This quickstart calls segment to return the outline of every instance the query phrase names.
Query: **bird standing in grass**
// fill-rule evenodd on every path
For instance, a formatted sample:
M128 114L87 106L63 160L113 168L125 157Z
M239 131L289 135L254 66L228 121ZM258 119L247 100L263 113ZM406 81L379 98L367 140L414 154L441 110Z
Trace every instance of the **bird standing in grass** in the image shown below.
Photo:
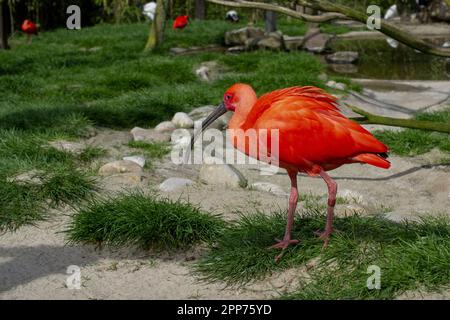
M21 27L21 29L28 37L28 42L31 43L33 34L34 35L37 35L38 33L38 26L30 20L26 19L23 23Z
M189 21L189 17L186 15L182 16L178 16L174 21L173 25L173 29L183 29L187 26Z
M299 240L291 238L295 212L298 200L297 179L297 174L301 172L313 176L320 176L325 182L328 188L328 202L325 228L322 232L317 231L316 235L325 242L323 246L327 246L333 227L334 207L336 202L337 184L326 172L335 169L344 164L356 163L367 164L386 169L390 167L390 162L386 160L388 147L376 139L373 135L358 124L345 117L337 107L336 98L313 86L295 87L277 90L263 95L259 99L251 86L244 84L235 84L226 91L223 98L223 102L202 122L202 131L206 129L213 121L228 111L234 112L228 126L234 147L249 156L251 148L250 144L256 143L259 150L266 150L267 154L263 155L267 160L271 155L270 139L251 141L245 133L249 130L266 130L269 136L272 129L277 129L279 137L277 160L279 166L286 169L291 182L287 223L283 239L278 241L271 248L285 249L291 244L299 243ZM245 143L237 143L245 138ZM281 257L282 253L275 259L277 260ZM192 138L192 144L196 138Z

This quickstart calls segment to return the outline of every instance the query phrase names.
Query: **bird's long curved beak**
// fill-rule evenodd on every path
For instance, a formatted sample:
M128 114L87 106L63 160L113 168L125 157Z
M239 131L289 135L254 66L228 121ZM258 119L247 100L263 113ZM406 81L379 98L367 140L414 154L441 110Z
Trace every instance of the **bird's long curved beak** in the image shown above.
M195 142L198 137L203 131L207 129L207 127L211 124L218 118L224 114L228 111L226 108L224 103L223 102L212 112L208 116L202 123L202 127L200 131L201 132L196 132L191 139L191 145L190 143L191 149L192 149Z
M202 122L202 126L200 131L194 132L194 133L191 139L190 146L187 151L185 156L184 163L188 163L188 161L190 158L190 152L193 148L194 147L194 143L204 130L218 118L224 114L228 111L226 108L224 103L222 102L215 110L208 115L206 119Z

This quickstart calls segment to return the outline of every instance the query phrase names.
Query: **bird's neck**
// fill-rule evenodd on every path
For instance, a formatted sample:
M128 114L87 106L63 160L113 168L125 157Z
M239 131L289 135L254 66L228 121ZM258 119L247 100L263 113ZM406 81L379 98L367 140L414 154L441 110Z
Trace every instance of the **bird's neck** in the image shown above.
M242 97L239 105L236 109L228 124L228 129L246 129L245 126L246 120L257 100L257 95L253 92L253 94L249 94L244 97Z

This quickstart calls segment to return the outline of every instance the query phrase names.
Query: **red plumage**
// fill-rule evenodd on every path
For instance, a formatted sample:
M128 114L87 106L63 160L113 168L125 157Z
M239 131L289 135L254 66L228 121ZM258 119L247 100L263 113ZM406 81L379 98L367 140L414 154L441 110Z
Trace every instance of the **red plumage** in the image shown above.
M38 28L36 24L31 21L27 19L22 23L21 30L25 33L29 35L37 35L38 33Z
M355 122L348 119L337 108L336 98L315 87L308 86L304 87L294 87L273 91L262 96L250 106L244 121L237 125L231 120L230 129L275 129L279 129L279 159L281 167L315 175L322 169L326 171L334 169L344 164L359 162L386 168L390 166L389 162L379 155L387 152L388 148L376 139L372 134ZM238 106L235 115L239 117L240 110ZM240 150L248 154L248 147L246 143L246 150Z
M183 29L187 26L189 21L189 17L186 15L182 16L178 16L174 21L173 25L173 29Z
M245 84L235 84L226 91L222 104L207 118L202 126L202 131L218 117L227 111L235 111L228 124L233 146L241 151L262 161L270 161L274 165L274 157L279 166L286 169L291 182L287 223L284 237L270 248L285 249L291 244L300 242L291 238L298 197L297 176L300 171L311 175L319 175L326 182L328 190L327 215L324 231L316 233L326 246L333 231L334 207L336 203L337 183L328 175L328 171L349 163L364 163L387 169L390 165L387 156L388 147L379 141L369 132L357 123L345 117L337 107L336 98L328 94L321 89L311 86L286 88L267 93L258 99L252 87ZM278 138L278 154L272 146L270 134L273 130L277 130ZM252 136L261 138L264 131L267 135L267 139L253 139ZM277 261L282 254L276 257Z

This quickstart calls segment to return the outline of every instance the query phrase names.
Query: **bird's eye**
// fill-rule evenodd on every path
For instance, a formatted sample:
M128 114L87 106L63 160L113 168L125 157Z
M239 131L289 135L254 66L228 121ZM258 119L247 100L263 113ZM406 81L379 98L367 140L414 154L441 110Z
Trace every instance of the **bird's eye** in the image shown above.
M229 101L231 99L231 95L229 94L228 93L225 97L225 100Z

